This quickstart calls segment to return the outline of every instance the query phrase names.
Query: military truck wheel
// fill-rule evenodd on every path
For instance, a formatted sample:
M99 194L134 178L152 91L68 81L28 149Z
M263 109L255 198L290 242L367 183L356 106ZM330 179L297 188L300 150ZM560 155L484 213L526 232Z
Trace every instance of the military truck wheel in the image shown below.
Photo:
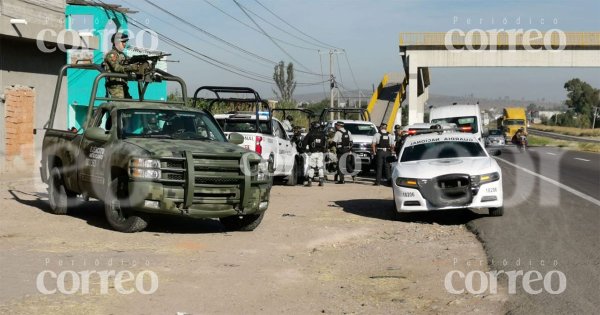
M296 186L298 181L298 164L295 160L294 163L294 164L290 174L288 177L286 184L288 186Z
M496 208L489 208L489 215L492 216L502 216L504 212L504 208L503 207L500 207Z
M50 209L51 213L59 215L63 215L67 213L68 209L74 198L76 198L76 194L68 190L65 186L64 181L60 172L58 168L56 167L51 169L48 186L48 190Z
M108 223L116 230L120 232L129 233L138 232L144 230L147 226L147 221L141 217L131 214L130 210L126 205L128 196L127 191L127 178L121 177L112 181L108 189L105 199L105 213Z
M220 221L228 231L253 231L261 222L264 216L264 212L263 212L259 214L254 214L239 216L232 216L228 217L220 218Z

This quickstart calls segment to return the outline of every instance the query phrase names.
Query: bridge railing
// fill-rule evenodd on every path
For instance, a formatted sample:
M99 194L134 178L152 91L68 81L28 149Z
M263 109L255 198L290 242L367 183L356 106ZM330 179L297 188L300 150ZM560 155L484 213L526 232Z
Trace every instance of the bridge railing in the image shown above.
M569 46L596 47L600 47L600 32L560 32L556 31L548 32L539 32L534 30L522 32L505 32L474 31L468 32L455 30L450 32L404 32L400 33L399 42L400 46L444 46L448 45L459 46L463 46L467 45L476 46L541 46L550 45L554 47L564 45Z

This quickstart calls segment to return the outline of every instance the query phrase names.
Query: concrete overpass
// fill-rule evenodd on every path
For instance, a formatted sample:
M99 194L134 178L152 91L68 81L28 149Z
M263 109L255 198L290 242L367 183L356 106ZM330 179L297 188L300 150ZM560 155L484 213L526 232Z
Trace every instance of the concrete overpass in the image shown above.
M399 49L404 67L405 80L397 80L406 84L398 84L398 95L394 94L395 105L388 112L396 113L396 117L386 117L386 122L399 123L401 114L400 104L408 96L409 111L408 116L409 124L423 122L425 104L429 95L429 68L438 67L442 68L457 67L600 67L600 32L581 32L573 33L551 30L544 33L534 30L525 31L517 30L495 32L491 31L475 30L466 32L457 29L448 32L428 33L400 33ZM372 112L381 111L381 95L390 95L378 89L370 100L369 107ZM379 84L383 88L390 84Z

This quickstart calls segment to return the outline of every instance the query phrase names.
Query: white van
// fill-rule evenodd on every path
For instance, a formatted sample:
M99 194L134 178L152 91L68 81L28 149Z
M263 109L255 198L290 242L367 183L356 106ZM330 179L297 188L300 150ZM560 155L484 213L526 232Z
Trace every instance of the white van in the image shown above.
M483 144L483 139L482 134L483 130L482 119L480 109L478 104L472 105L461 105L457 104L455 105L439 106L431 108L430 115L430 123L449 123L454 124L461 130L459 131L475 134L478 140Z

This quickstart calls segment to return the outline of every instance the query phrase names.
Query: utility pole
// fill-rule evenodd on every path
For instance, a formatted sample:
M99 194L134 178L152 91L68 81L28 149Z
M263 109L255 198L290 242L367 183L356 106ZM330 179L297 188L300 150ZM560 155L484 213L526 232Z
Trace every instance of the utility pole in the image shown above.
M339 104L339 93L333 72L333 55L336 54L342 54L343 52L344 51L340 51L333 49L335 50L330 50L327 52L323 52L319 51L319 54L325 54L325 53L329 54L329 69L330 77L329 75L330 87L330 109L334 109L334 98L338 97L338 106ZM334 113L330 111L330 120L334 120Z
M593 118L593 123L592 128L593 130L595 128L595 124L598 114L599 109L600 111L600 107L593 107L594 111Z

